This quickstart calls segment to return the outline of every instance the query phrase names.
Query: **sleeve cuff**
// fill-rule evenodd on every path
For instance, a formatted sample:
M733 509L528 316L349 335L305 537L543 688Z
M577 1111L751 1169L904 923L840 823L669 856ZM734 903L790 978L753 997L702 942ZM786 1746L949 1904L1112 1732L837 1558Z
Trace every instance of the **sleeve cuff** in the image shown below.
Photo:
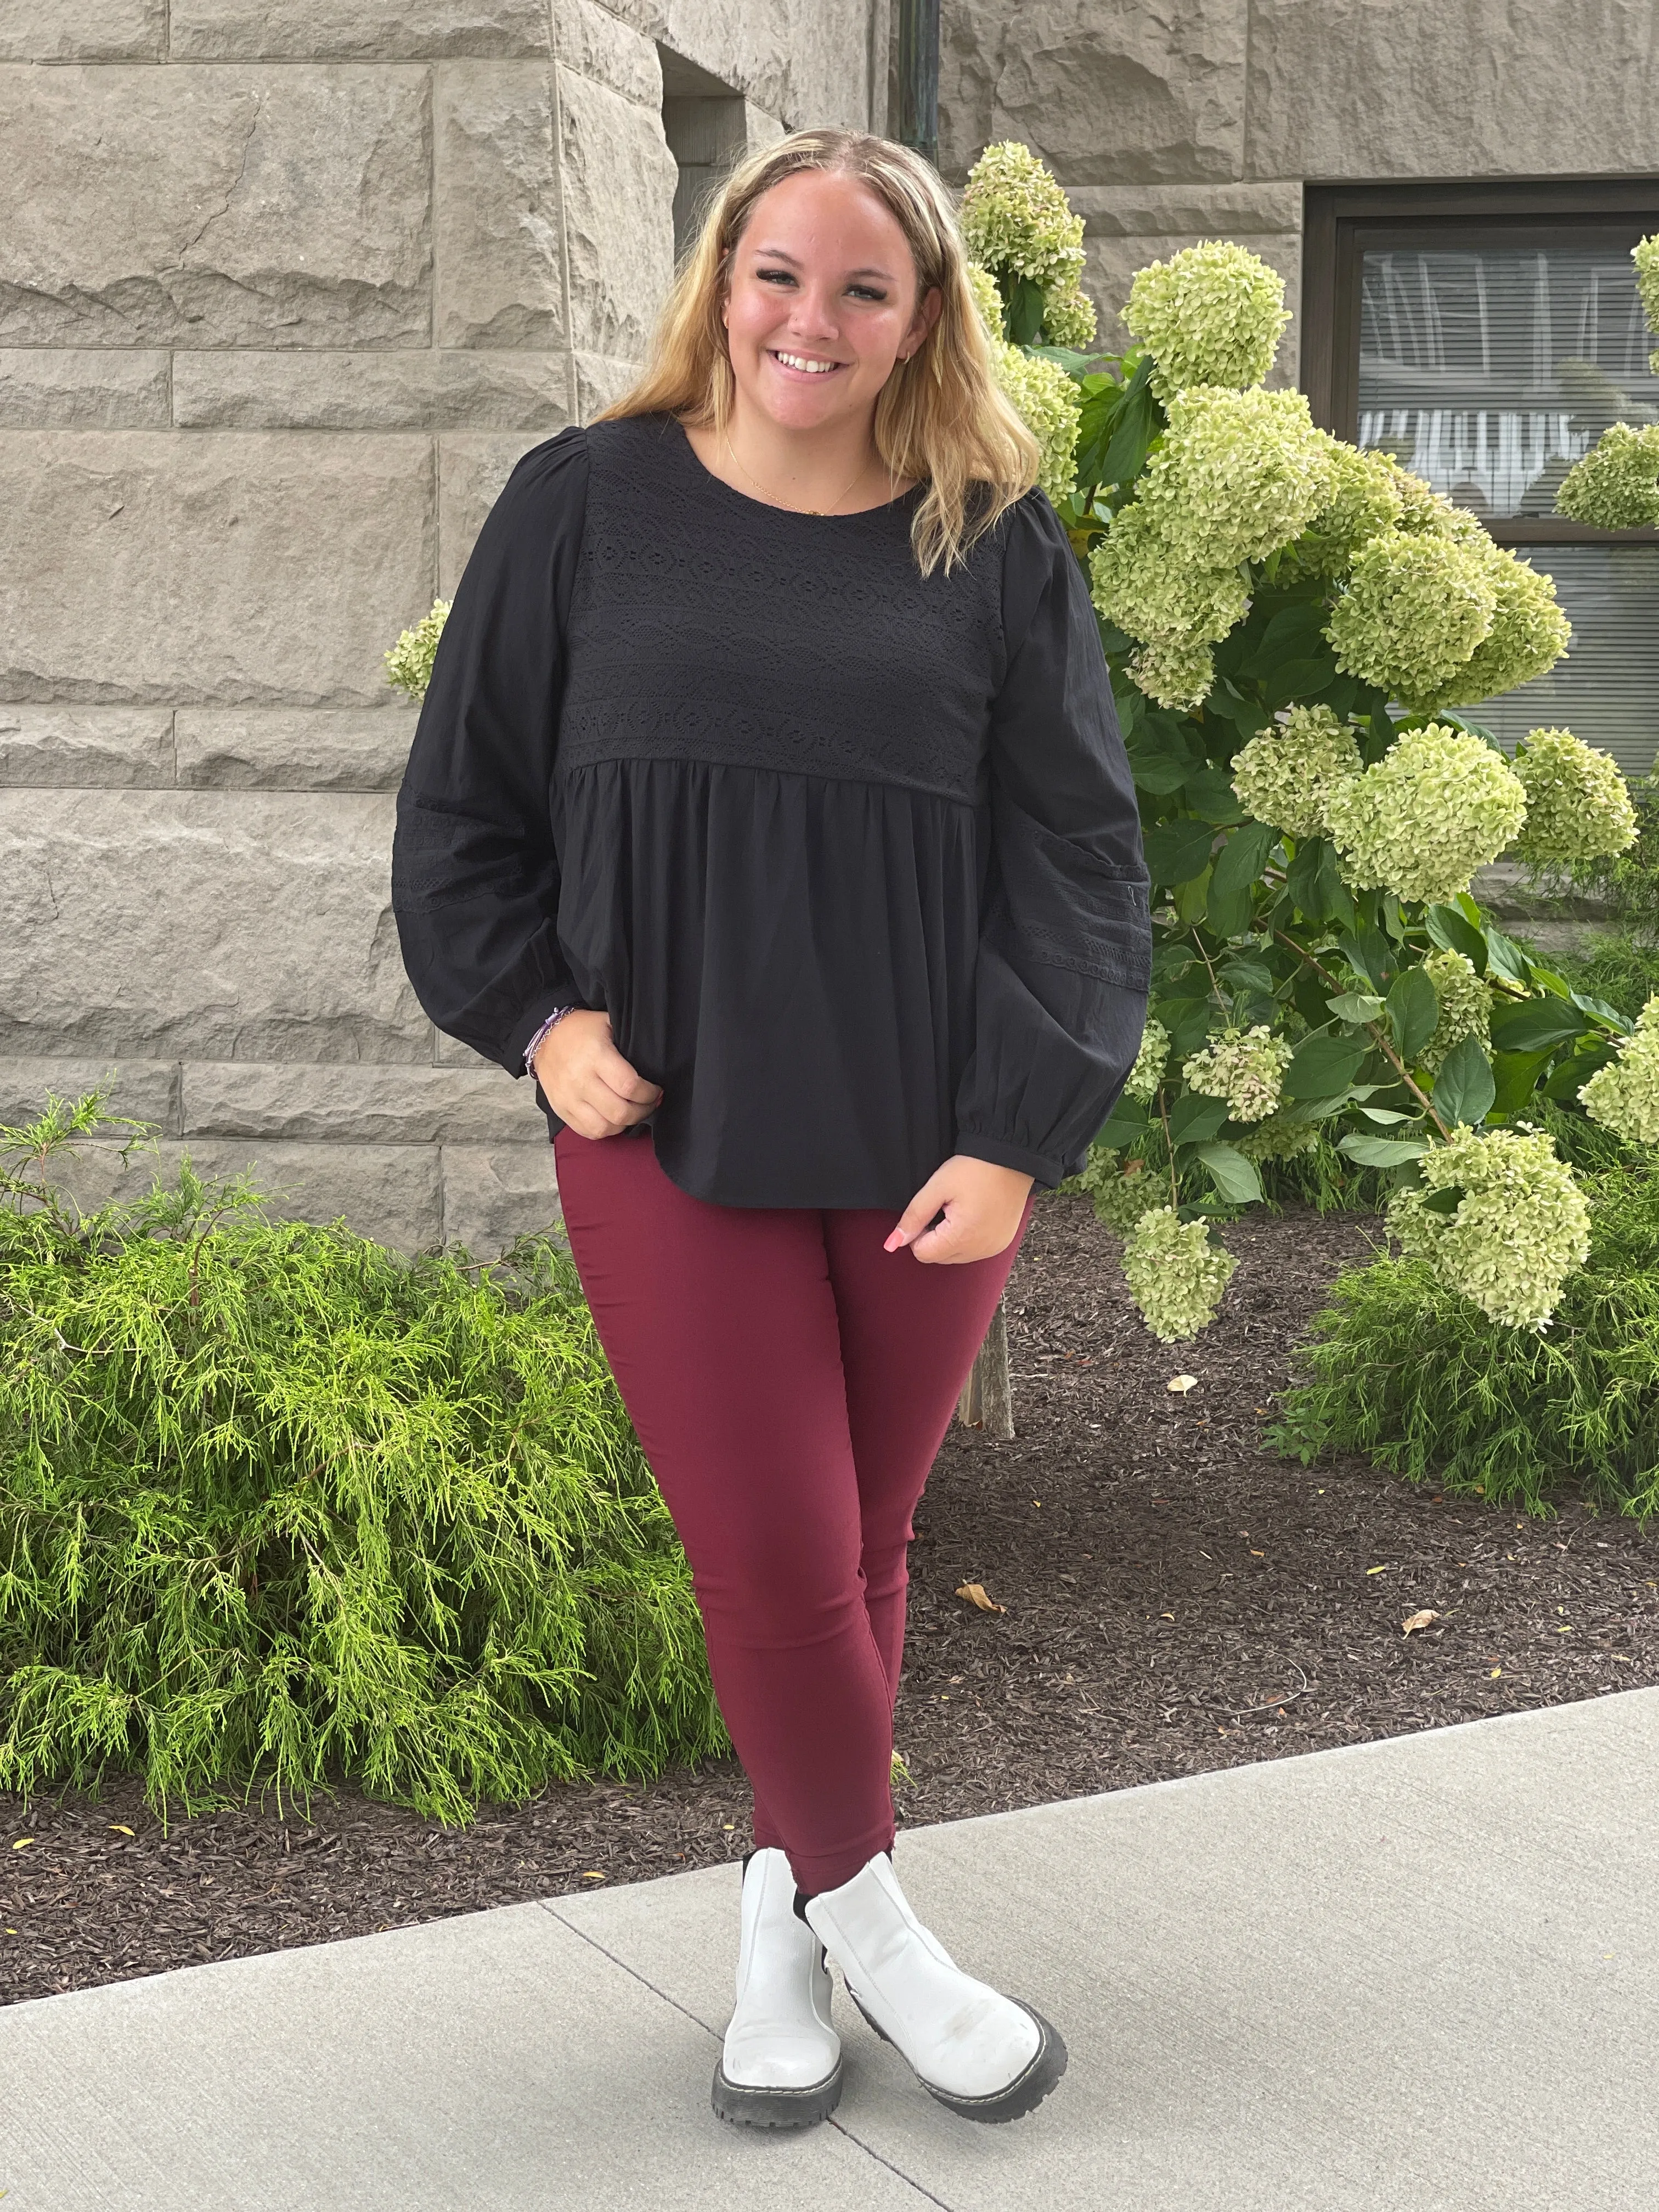
M998 1137L959 1130L955 1148L957 1153L1031 1175L1036 1183L1052 1189L1064 1178L1065 1166L1045 1156L1022 1147Z
M561 1006L581 1004L574 989L544 991L529 1004L507 1034L503 1045L504 1063L515 1079L525 1075L524 1054L537 1031L550 1015Z

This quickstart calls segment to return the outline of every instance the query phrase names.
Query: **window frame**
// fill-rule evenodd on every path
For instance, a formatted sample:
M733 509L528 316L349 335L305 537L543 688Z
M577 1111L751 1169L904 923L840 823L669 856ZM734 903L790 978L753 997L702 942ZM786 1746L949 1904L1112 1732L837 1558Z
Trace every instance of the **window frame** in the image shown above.
M1659 233L1659 175L1611 179L1567 179L1522 182L1383 184L1304 186L1302 381L1316 423L1349 442L1358 435L1362 256L1366 250L1422 248L1427 234L1438 231L1453 250L1548 232L1565 243L1627 228L1632 246L1641 236ZM1659 544L1656 529L1607 530L1557 517L1481 518L1493 539L1502 544Z

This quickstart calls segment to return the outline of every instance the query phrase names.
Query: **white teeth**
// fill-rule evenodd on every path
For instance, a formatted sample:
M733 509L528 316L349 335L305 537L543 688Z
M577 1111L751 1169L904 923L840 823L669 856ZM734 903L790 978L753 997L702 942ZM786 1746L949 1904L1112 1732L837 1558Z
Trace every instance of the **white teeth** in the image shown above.
M795 369L812 374L828 374L840 365L835 362L812 361L779 350L775 357L785 365Z

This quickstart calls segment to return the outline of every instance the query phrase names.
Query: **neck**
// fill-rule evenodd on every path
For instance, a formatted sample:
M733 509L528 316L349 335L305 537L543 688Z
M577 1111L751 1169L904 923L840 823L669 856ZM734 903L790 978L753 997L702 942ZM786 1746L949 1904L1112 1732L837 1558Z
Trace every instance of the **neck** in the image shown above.
M804 508L828 509L856 491L867 495L877 478L885 476L873 434L873 412L810 430L787 428L745 402L738 392L726 434L739 467L781 500Z

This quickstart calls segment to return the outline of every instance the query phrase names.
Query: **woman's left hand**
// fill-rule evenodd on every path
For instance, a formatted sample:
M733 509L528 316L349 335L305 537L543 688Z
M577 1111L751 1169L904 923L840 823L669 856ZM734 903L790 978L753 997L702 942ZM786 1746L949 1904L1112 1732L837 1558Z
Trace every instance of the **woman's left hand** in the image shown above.
M890 1253L908 1247L916 1259L926 1263L966 1263L994 1256L1004 1251L1017 1235L1033 1176L969 1156L955 1155L945 1160L914 1197L883 1247ZM931 1230L927 1225L943 1208L945 1219Z

